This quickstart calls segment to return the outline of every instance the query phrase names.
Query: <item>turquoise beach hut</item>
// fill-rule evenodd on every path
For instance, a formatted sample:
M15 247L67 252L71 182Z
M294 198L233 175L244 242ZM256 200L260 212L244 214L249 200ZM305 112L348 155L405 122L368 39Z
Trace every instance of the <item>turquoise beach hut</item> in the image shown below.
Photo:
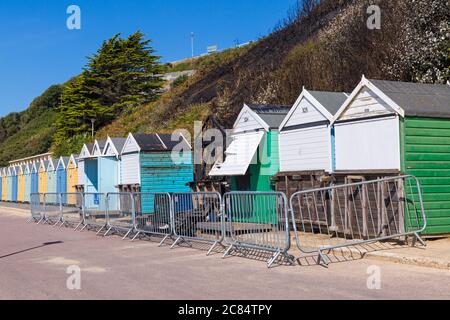
M58 162L52 159L49 159L47 166L47 177L48 181L47 186L47 192L51 194L56 193L57 193L57 174L56 167L58 163Z
M132 134L130 133L121 152L121 167L120 171L121 175L121 191L126 192L158 193L165 192L170 193L187 192L191 191L188 185L189 182L193 181L194 171L192 151L192 147L183 135L179 134L172 135L154 134ZM142 201L142 213L153 213L155 209L154 199L149 197Z

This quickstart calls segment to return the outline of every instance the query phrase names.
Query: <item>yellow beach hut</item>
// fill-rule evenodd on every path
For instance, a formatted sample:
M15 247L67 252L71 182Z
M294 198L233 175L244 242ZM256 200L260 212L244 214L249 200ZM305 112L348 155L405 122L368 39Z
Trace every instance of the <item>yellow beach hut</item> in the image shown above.
M77 200L76 195L72 195L77 192L78 178L78 166L77 161L74 155L71 155L67 167L67 193L72 194L68 196L68 204L75 205Z
M2 190L1 199L2 201L6 201L7 199L7 169L5 168L3 168L1 169L2 173Z
M38 192L42 194L45 193L47 193L48 189L48 178L47 173L48 161L41 161L39 162L38 173L38 177L39 181L38 186Z

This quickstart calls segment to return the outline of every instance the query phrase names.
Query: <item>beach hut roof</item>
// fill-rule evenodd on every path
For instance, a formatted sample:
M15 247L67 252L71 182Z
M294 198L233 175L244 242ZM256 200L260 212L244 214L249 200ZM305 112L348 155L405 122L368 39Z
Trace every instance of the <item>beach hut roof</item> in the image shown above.
M112 138L108 137L105 147L103 151L103 155L108 155L108 154L112 155L119 156L127 140L126 138ZM112 152L109 151L111 150Z
M278 129L280 125L283 121L290 110L292 106L282 105L267 105L251 104L246 105L266 123L269 129Z
M24 174L29 174L31 171L30 165L28 163L23 165L24 169Z
M72 154L69 158L68 165L71 163L73 163L77 169L78 166L78 163L75 157L76 156Z
M59 161L58 162L57 169L61 168L59 167L62 166L63 166L64 169L66 169L70 160L70 157L60 157Z
M345 93L341 92L337 92L317 91L308 90L304 88L302 92L297 100L283 121L280 126L280 131L286 126L293 115L301 105L303 99L307 99L324 117L330 121L333 121L333 116L337 113L344 102L345 102L349 95Z
M181 142L183 150L193 149L189 143L183 135L179 133L173 135L167 134L130 134L121 153L124 153L127 146L128 142L135 144L135 150L142 152L155 152L172 151L177 145L178 147Z
M79 156L80 159L83 159L91 156L91 153L93 149L94 144L84 144L80 153Z
M47 160L42 160L43 161L40 161L39 165L39 169L40 171L43 167L47 172L49 161Z
M56 169L57 163L53 158L50 158L48 161L47 167L47 171L54 171Z
M91 151L91 156L101 156L103 153L107 141L105 140L96 140L93 146L92 153Z
M363 76L362 80L345 102L335 116L334 121L339 119L363 88L367 88L373 92L398 114L403 117L407 116L441 118L450 118L450 86L441 84L426 84L367 79Z

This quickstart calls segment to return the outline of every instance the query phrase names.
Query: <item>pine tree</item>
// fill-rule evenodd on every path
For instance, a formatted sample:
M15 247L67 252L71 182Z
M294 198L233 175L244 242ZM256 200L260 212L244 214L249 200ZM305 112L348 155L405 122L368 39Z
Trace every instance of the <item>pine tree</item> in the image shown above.
M82 74L70 80L64 87L56 123L55 149L60 151L71 149L68 145L75 137L88 136L85 134L91 131L91 119L95 120L96 127L99 128L109 123L120 114L135 107L156 100L160 92L163 82L160 77L161 67L158 56L154 55L154 50L150 45L152 41L144 39L144 34L138 31L125 39L121 38L119 34L104 42L97 52L91 56ZM80 139L75 139L78 145Z

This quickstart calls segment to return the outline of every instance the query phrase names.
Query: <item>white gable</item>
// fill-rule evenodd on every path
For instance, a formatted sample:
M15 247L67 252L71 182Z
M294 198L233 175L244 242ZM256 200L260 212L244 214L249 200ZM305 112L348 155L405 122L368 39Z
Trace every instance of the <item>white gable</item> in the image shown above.
M27 163L24 167L25 169L24 170L24 174L30 174L31 170L29 165Z
M54 171L55 169L54 165L54 161L51 159L50 159L47 167L47 171Z
M404 110L399 106L379 89L363 76L362 80L333 118L333 122L340 120L345 120L365 118L375 116L396 113L403 117L404 117Z
M62 157L61 156L58 162L57 169L60 169L62 167L63 169L67 169L66 168L64 161Z
M82 158L86 158L90 156L91 154L90 155L90 150L88 148L86 144L84 144L80 154L79 157Z
M123 148L121 151L121 154L136 153L140 152L140 148L136 141L131 133L128 136Z
M283 122L280 127L280 132L284 127L289 127L312 123L324 121L332 121L332 115L311 95L308 91L304 89L302 93L288 114Z
M78 167L77 162L74 155L72 154L69 160L69 165L72 164L73 164L76 169Z
M94 146L92 154L94 156L101 156L102 154L102 152L99 145L98 140L96 140Z
M344 120L374 116L386 114L391 114L396 112L374 92L366 87L363 87L358 93L338 120Z
M108 137L107 142L104 149L103 154L103 155L108 156L119 156L119 152L115 146L114 143L110 137Z
M252 131L264 129L267 131L269 130L269 126L253 111L246 105L245 104L234 125L233 129L234 133L238 133L248 131Z
M47 169L45 165L45 162L44 161L40 161L39 166L39 171L46 171Z
M31 171L32 173L36 173L37 171L37 167L36 162L33 162L31 166Z

